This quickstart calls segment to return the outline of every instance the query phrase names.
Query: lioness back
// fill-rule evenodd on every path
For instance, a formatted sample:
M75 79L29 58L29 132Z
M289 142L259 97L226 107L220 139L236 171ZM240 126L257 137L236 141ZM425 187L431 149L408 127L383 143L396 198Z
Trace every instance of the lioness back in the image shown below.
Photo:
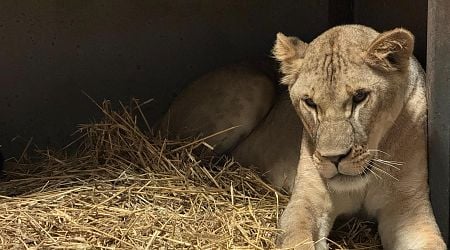
M217 155L228 151L237 162L245 166L252 166L258 169L262 176L278 188L284 188L287 192L292 188L296 172L296 168L299 157L302 126L289 98L287 90L283 89L277 94L275 88L275 83L270 80L262 68L245 64L238 64L225 67L208 73L192 83L177 97L164 117L160 129L172 138L180 138L206 136L237 126L239 126L231 130L207 139L207 143L214 147L214 151Z
M174 101L160 123L159 129L170 138L206 137L230 129L230 130L204 140L213 147L214 154L221 154L228 151L236 146L238 142L247 137L254 128L267 114L273 103L275 95L275 86L269 77L250 64L238 64L221 68L204 75L187 86Z

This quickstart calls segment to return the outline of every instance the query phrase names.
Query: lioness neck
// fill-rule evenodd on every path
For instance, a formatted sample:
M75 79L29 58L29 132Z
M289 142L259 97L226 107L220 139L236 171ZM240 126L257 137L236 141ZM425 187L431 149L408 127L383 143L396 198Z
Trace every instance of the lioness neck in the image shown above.
M404 162L405 166L414 156L426 157L426 122L427 118L425 86L425 79L424 72L420 65L415 58L412 58L410 66L410 75L406 93L404 106L398 117L393 121L393 125L387 134L385 135L380 144L380 149L392 155L392 160ZM402 170L406 170L408 166L406 166Z

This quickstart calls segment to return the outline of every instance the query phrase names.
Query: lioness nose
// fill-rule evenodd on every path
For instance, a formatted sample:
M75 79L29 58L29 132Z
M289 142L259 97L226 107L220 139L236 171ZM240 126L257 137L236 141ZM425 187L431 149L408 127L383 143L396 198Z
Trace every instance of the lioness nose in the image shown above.
M350 154L351 149L350 151L349 149L349 151L343 154L331 155L322 155L322 157L327 158L329 160L337 167L340 161Z

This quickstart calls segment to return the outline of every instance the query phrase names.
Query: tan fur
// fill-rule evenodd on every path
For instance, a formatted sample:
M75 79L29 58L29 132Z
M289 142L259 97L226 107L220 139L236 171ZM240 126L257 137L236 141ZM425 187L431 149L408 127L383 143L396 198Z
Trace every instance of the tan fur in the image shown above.
M213 148L214 153L219 155L227 151L241 164L258 168L263 177L267 179L276 187L291 190L295 178L300 146L302 125L292 106L288 93L284 91L278 96L275 92L275 83L270 80L260 65L238 64L220 68L209 73L188 85L174 101L160 123L159 128L164 135L170 138L187 138L208 136L232 127L236 128L206 140Z
M293 185L296 173L296 166L298 165L302 128L301 123L293 108L287 93L281 93L270 112L260 125L257 126L251 134L231 152L235 160L245 166L253 165L258 168L260 173L277 188L283 188L288 191L292 190Z
M277 98L271 81L261 71L248 65L234 65L211 72L188 86L174 102L161 123L161 128L171 137L206 136L236 126L237 128L206 141L213 146L216 153L230 152L239 162L256 166L273 184L293 191L291 200L282 216L280 226L285 233L278 239L281 247L295 247L299 249L327 249L325 240L337 215L355 213L362 210L378 220L384 249L446 249L436 225L428 198L426 148L426 106L423 71L412 54L414 39L411 33L403 29L397 29L380 34L364 26L352 25L336 27L326 32L308 45L297 38L278 34L273 53L280 62L280 69L283 74L282 83L288 85L290 98L284 92ZM360 104L353 104L352 98L361 88L370 93ZM305 97L311 98L316 104L315 110L305 104ZM381 158L397 162L381 162Z
M275 90L273 82L265 75L249 64L239 64L221 68L203 76L187 86L174 101L160 123L159 128L163 134L171 138L205 137L235 127L235 128L205 140L209 145L213 147L216 154L221 154L230 150L239 142L246 138L254 128L268 113L273 103L275 96Z
M275 57L280 61L284 84L288 85L293 106L304 124L303 138L301 143L300 156L292 197L282 216L280 226L284 233L278 240L280 247L294 247L298 249L328 249L325 240L337 216L363 211L377 219L384 249L446 249L433 215L428 197L426 149L426 101L424 85L424 72L412 54L414 39L411 33L403 29L397 29L380 34L367 27L357 25L337 26L327 31L306 46L294 38L278 35L274 50ZM359 103L353 101L361 90L369 94ZM316 104L308 107L307 98L311 99ZM385 163L379 159L391 160Z

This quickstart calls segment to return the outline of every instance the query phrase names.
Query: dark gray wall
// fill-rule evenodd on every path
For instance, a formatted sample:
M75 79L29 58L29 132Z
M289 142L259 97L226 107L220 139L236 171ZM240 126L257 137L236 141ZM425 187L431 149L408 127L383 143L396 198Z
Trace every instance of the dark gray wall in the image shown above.
M450 208L450 106L450 30L449 20L450 18L450 1L446 0L430 0L429 5L427 62L428 66L427 76L428 88L428 149L429 155L428 159L429 167L429 172L430 196L433 206L436 218L447 245L450 243L450 218L449 214Z
M0 4L0 143L8 156L21 152L28 138L33 137L36 144L42 147L62 145L70 140L69 135L78 123L87 122L97 114L96 108L80 91L84 91L97 100L107 99L128 101L131 96L143 99L155 98L155 102L147 106L149 117L154 118L165 109L175 93L194 78L207 71L230 62L264 57L269 54L277 31L300 36L308 42L328 27L328 0L286 0L282 1L272 0L229 1L191 0L114 1L108 0L85 1L79 0L28 1L2 0Z
M229 0L160 0L142 1L136 0L122 1L100 0L31 1L1 0L0 5L0 142L7 156L15 155L21 151L30 137L41 147L53 147L63 145L72 139L68 136L75 128L76 124L86 122L98 115L96 108L81 92L84 91L97 100L107 99L128 101L132 97L143 99L156 99L145 110L151 120L165 110L175 94L192 79L214 68L236 61L258 59L269 55L276 32L281 31L309 41L327 28L336 24L357 22L371 26L381 31L401 26L411 29L416 36L416 55L424 65L426 50L426 0L411 1L405 0L249 0L245 1Z

